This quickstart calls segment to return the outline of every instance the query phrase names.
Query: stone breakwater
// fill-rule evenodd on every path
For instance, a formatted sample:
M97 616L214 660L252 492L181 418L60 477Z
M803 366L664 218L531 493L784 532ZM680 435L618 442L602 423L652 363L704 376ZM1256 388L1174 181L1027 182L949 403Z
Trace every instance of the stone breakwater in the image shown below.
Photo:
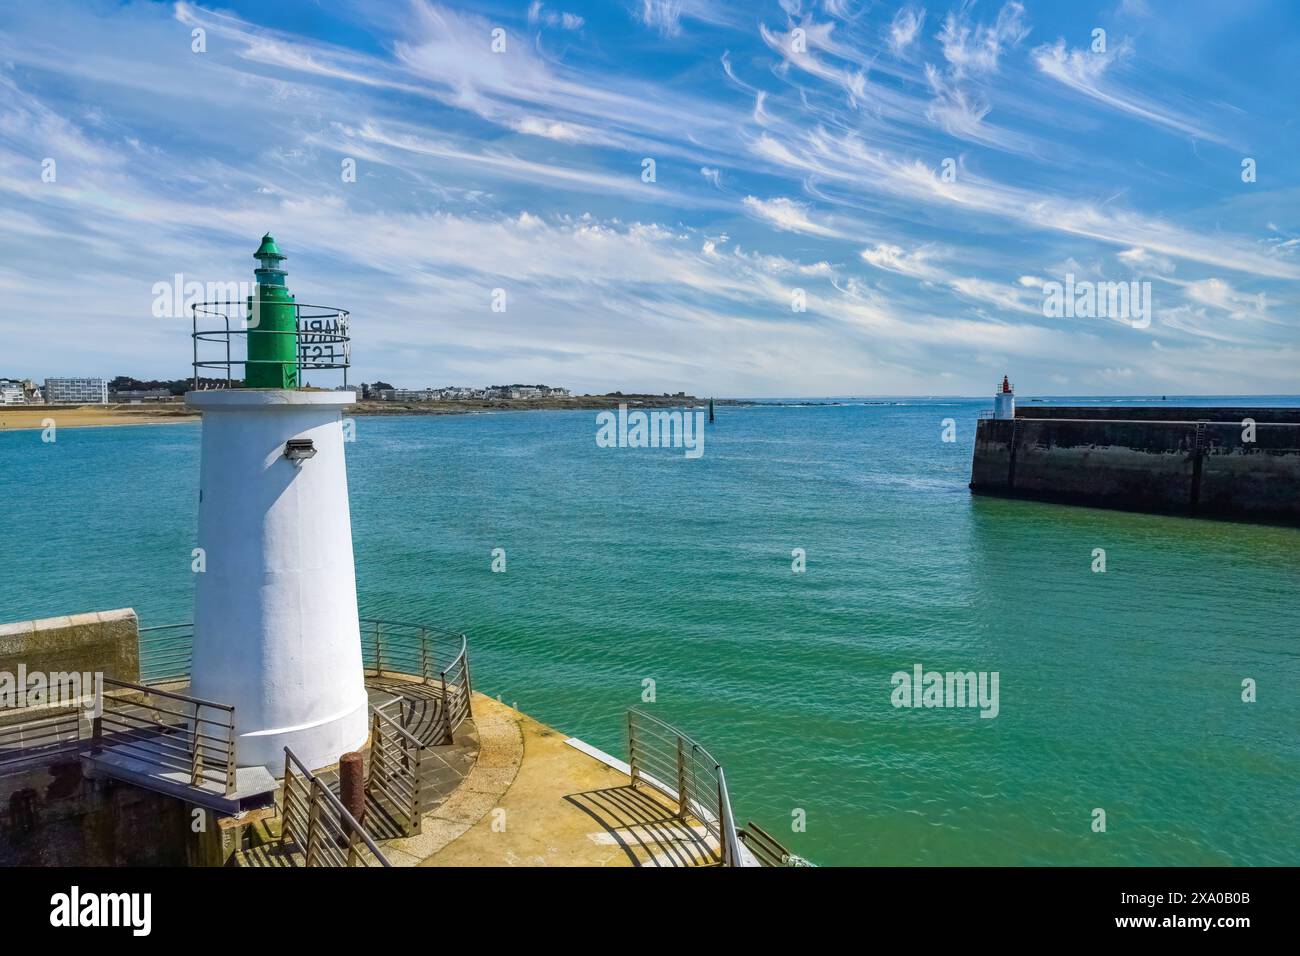
M1300 408L1248 408L1142 407L1112 408L1045 406L1018 409L1014 419L983 419L978 422L970 486L975 493L1056 501L1075 504L1206 517L1300 524Z

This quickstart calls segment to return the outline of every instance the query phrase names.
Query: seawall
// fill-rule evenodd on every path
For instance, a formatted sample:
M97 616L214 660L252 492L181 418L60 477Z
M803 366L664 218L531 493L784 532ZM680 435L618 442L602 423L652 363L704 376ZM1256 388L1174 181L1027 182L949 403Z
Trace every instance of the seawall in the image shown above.
M1044 406L1018 409L1015 419L983 419L978 422L970 486L975 493L1040 499L1095 506L1221 518L1300 524L1300 410L1256 408L1108 408ZM1254 421L1252 438L1245 419Z

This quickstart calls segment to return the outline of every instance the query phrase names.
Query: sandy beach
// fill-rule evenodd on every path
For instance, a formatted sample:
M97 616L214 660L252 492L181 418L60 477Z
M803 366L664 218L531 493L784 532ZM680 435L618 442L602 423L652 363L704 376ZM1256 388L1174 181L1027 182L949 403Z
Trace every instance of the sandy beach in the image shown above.
M173 423L198 419L198 413L183 405L98 405L64 406L53 405L7 406L0 407L0 431L44 428L47 419L52 420L57 427L81 427Z

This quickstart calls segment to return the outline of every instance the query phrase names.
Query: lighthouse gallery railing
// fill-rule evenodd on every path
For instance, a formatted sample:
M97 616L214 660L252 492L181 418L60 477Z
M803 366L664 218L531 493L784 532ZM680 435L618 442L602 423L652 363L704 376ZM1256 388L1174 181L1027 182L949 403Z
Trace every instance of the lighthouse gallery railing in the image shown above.
M304 370L343 370L343 385L347 386L347 371L350 365L349 311L341 308L295 303L295 331L258 330L256 321L250 322L247 300L226 299L192 304L193 387L198 390L202 369L224 374L227 389L234 386L234 368L260 364L281 365L281 361L238 358L231 344L255 330L262 334L293 335L296 341L297 366L300 373ZM200 342L205 346L204 356L200 358Z

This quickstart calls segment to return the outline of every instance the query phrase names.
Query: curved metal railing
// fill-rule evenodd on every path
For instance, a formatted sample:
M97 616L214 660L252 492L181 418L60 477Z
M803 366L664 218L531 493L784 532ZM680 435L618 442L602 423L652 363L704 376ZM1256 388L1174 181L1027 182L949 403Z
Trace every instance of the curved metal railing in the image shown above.
M349 310L334 307L292 303L295 310L295 330L291 332L257 328L256 320L250 324L247 301L226 299L192 304L193 386L199 388L200 369L224 370L227 387L233 387L233 368L261 364L282 366L281 360L262 360L246 358L236 358L231 343L255 329L263 334L294 335L298 370L343 370L343 384L347 386L347 370L350 366ZM199 358L199 342L224 348L224 356Z
M472 683L468 658L468 641L464 633L436 626L362 618L360 622L363 666L369 675L414 677L441 690L441 702L434 717L438 739L449 743L462 723L472 716ZM178 623L140 628L139 635L141 683L152 686L190 679L193 632L193 624Z
M437 718L439 738L450 744L458 727L472 715L471 697L472 689L466 634L439 627L401 622L362 619L363 666L379 678L387 674L418 677L422 681L440 687L442 704Z
M691 738L664 721L634 708L628 711L628 750L631 782L634 787L638 779L677 803L679 816L692 815L716 842L722 866L751 866L749 855L741 852L723 769L707 750Z

